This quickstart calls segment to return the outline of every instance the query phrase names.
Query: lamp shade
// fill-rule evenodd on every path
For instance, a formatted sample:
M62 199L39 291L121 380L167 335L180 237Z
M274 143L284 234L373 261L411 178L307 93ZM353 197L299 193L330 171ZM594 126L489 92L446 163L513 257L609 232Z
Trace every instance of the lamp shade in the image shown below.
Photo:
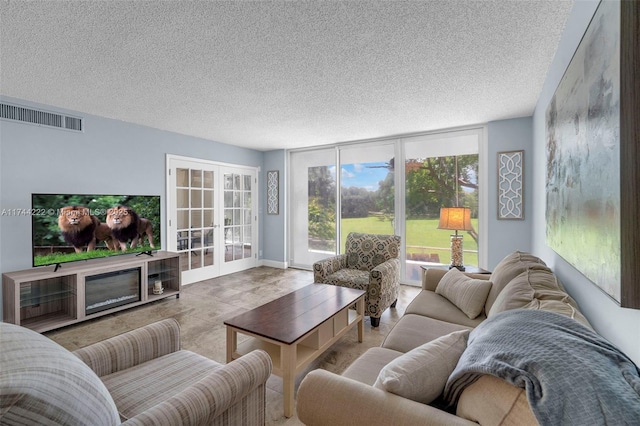
M471 212L470 208L456 207L445 208L440 209L440 217L438 229L457 230L463 230L467 231L472 230L471 217Z

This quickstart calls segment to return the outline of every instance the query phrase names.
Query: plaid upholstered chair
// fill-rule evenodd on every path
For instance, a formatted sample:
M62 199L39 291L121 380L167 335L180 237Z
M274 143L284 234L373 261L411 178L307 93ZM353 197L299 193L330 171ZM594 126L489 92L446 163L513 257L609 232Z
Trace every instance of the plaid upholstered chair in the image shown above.
M313 267L314 273L314 282L323 283L365 290L365 315L369 316L373 327L377 327L383 312L390 307L395 307L397 301L399 285L399 270L400 266L399 253L401 240L399 236L356 233L351 233L347 235L345 253L315 263Z
M272 362L267 352L255 350L227 364L223 365L192 352L180 349L180 327L175 319L165 319L71 352L41 334L17 325L0 322L0 424L5 425L172 425L214 426L219 425L264 425L266 419L265 408L266 382L272 372Z

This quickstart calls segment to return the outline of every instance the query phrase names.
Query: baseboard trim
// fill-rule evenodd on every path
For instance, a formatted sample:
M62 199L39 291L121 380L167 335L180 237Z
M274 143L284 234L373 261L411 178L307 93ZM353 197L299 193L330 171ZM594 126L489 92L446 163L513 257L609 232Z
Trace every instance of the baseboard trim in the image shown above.
M288 268L288 264L287 262L283 262L264 259L260 259L261 266L274 267L272 268L286 269Z

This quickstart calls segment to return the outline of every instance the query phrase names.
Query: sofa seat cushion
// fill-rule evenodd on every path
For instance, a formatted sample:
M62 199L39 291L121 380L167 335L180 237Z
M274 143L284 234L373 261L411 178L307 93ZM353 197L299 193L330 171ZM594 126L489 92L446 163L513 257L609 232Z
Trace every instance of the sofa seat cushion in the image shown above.
M405 314L415 314L433 318L438 320L470 327L475 327L487 318L483 312L475 318L471 319L455 305L444 297L432 291L424 290L418 294L406 308Z
M152 360L137 366L133 367L102 377L102 380L113 397L122 421L127 420L168 399L172 396L177 394L213 371L221 367L218 363L195 353L189 351L181 350Z
M334 273L327 276L323 283L352 288L367 291L369 286L370 274L368 271L361 271L361 270L345 268L346 269L341 269Z
M460 417L476 422L482 425L515 425L520 426L539 425L529 405L525 389L516 387L497 377L489 375L482 375L479 379L465 388L461 395L457 405L456 414Z
M374 347L369 349L352 363L342 374L342 376L349 378L368 385L374 384L380 372L384 367L395 359L403 355L402 352L397 351L380 347Z
M100 378L84 363L69 351L41 334L17 325L6 323L0 323L0 424L94 425L111 425L119 423L118 412L114 401Z
M421 315L411 314L405 314L395 325L386 337L381 347L405 353L423 344L434 340L440 337L451 333L457 331L470 329L470 327L438 320Z
M425 404L431 403L442 394L449 376L454 370L460 357L467 346L467 340L470 330L462 330L445 335L422 345L393 360L382 369L379 374L374 386L403 397Z

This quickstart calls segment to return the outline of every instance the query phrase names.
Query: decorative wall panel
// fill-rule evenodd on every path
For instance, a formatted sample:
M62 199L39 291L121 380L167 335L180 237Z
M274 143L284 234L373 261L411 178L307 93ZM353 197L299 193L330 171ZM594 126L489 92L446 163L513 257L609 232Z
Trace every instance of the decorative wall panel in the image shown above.
M279 213L279 171L267 171L267 214L278 215Z
M498 219L524 219L524 151L498 152Z

